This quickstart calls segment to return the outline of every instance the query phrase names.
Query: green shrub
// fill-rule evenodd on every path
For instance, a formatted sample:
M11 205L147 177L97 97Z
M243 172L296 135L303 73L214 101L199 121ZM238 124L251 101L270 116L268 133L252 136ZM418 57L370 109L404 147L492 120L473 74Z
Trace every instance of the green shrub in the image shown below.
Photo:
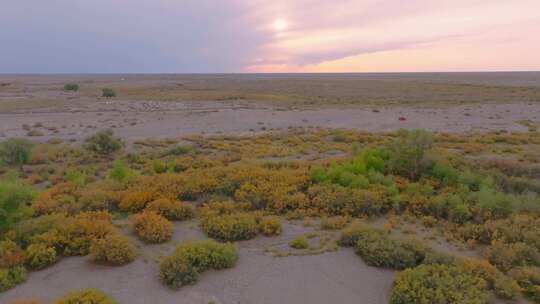
M117 138L113 137L113 130L104 130L96 133L85 140L85 148L93 152L104 155L108 155L119 150L123 144L121 140Z
M135 179L136 173L127 166L124 162L120 161L115 161L112 168L108 171L107 177L117 182L124 184L133 180Z
M85 289L83 290L71 292L67 294L59 299L53 302L55 304L115 304L119 303L109 296L100 291L96 289Z
M382 230L374 229L361 224L356 224L343 231L339 241L340 245L345 246L354 246L356 252L368 265L396 269L403 269L416 266L423 262L428 250L424 245L414 240L395 240L389 237L388 233Z
M218 270L233 267L238 259L236 248L230 244L220 244L214 241L207 240L205 241L187 242L178 246L173 254L165 258L160 264L160 278L162 282L171 288L176 289L186 285L195 283L198 279L199 274L209 269L214 269Z
M173 231L173 225L164 217L152 211L144 211L143 213L137 214L133 216L131 220L133 228L141 240L150 243L162 243L167 241L171 239Z
M30 216L33 211L27 206L31 203L35 196L35 192L32 187L22 182L15 178L10 178L12 179L4 180L0 179L0 233L10 228L14 224L19 221Z
M272 216L267 216L269 217L264 217L260 220L259 225L259 230L263 235L268 236L273 236L281 234L282 230L282 226L280 221L278 217Z
M24 139L16 138L11 138L1 143L0 144L0 166L2 162L7 165L13 166L17 166L22 169L23 165L28 163L30 159L30 155L33 145L30 141Z
M9 268L0 268L0 292L2 292L12 288L19 284L25 282L27 274L25 269L22 265Z
M103 88L102 91L102 97L110 98L112 97L116 97L116 93L115 92L112 88Z
M419 265L425 258L426 249L420 242L409 240L394 240L384 236L384 234L373 234L364 238L360 238L355 247L356 252L368 265L396 269L403 269Z
M309 243L305 237L304 236L300 236L296 238L289 241L289 245L291 248L298 249L305 249L309 248Z
M433 138L432 134L424 130L413 130L411 131L403 130L398 131L398 137L394 142L387 146L388 158L387 165L387 169L392 173L407 177L413 180L417 180L423 174L430 170L432 164L427 157L427 154L431 149L433 142Z
M35 270L39 270L47 267L55 263L57 260L56 250L52 247L48 247L47 245L43 244L32 244L26 248L26 265L30 268Z
M258 227L255 217L251 214L247 213L232 213L234 214L208 216L201 219L201 228L209 237L223 241L234 241L251 239L257 235Z
M184 202L174 201L167 199L159 199L151 202L147 205L146 210L153 211L161 215L170 220L175 221L181 221L190 219L195 216L195 208L191 204Z
M67 91L73 91L75 92L79 90L79 85L76 83L68 83L64 85L64 90Z
M132 262L136 257L136 249L128 238L119 234L111 234L103 238L94 240L90 248L90 253L94 261L114 265L123 265Z
M167 155L171 155L178 156L187 154L192 152L195 149L191 146L185 145L178 145L172 148L167 151Z
M481 278L473 275L456 266L440 265L422 265L415 268L407 269L398 274L392 290L390 301L391 304L409 304L416 303L420 304L441 303L468 304L480 304L487 303L488 295L485 281Z

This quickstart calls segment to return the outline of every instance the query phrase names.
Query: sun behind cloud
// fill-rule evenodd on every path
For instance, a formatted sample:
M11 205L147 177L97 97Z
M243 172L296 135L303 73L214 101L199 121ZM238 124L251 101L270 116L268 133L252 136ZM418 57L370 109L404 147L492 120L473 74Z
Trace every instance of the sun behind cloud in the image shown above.
M273 30L277 32L281 32L287 30L287 29L289 26L288 22L284 19L282 18L278 18L273 21L272 26Z

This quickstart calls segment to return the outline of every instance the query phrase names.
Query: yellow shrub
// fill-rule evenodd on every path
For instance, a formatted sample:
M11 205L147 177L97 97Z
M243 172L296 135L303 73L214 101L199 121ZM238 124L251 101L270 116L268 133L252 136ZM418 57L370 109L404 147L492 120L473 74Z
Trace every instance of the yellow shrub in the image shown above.
M133 216L131 220L133 228L141 240L150 243L161 243L170 240L172 236L173 229L173 225L164 217L152 211L144 211L143 213L137 214Z
M52 303L57 304L113 304L117 304L117 301L116 301L107 295L100 291L95 289L86 289L78 291L71 292L57 300Z
M488 287L493 290L497 296L508 299L515 298L520 292L520 288L516 281L508 277L487 261L477 259L469 258L462 261L462 267L466 270L482 278L488 283Z
M346 225L348 221L348 217L344 216L336 216L332 217L322 217L321 220L320 224L322 229L330 230L334 230L341 229Z
M269 216L267 217L263 217L259 222L259 230L263 235L268 236L272 236L281 234L282 230L282 226L280 221L278 217L273 216Z
M43 244L31 244L26 250L26 264L29 268L37 270L45 268L50 265L51 265L57 261L56 250Z
M191 204L183 202L175 201L163 198L164 199L159 199L149 203L145 210L153 211L161 215L170 220L177 220L181 221L193 218L195 214L195 208Z
M145 190L143 191L130 191L124 194L119 204L119 208L123 210L133 212L137 212L143 210L150 201L152 201L152 196L150 192Z
M97 262L106 263L114 265L123 265L132 262L136 256L136 252L135 248L127 237L115 233L109 235L104 238L94 240L90 248L90 254L92 255L92 259Z

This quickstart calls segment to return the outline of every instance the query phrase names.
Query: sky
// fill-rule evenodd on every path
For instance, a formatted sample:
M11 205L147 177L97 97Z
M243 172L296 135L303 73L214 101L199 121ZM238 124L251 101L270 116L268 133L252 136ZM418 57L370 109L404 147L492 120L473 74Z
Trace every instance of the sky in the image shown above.
M273 72L400 72L540 70L540 0L90 0L3 0L0 10L0 73L230 73Z

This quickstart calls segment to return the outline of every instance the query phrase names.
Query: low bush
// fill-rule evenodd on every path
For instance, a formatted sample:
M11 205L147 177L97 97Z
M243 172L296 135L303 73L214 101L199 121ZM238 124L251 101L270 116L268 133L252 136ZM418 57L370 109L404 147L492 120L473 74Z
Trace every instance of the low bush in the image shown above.
M280 221L278 217L272 216L266 216L268 217L263 217L259 222L259 230L263 235L267 236L271 236L280 235L282 231L282 226Z
M25 268L22 266L14 266L16 267L4 268L0 268L0 292L2 292L12 288L21 283L25 281L27 274Z
M236 248L230 244L222 244L209 240L203 241L187 242L178 246L173 254L165 258L160 264L160 272L159 276L162 282L171 288L176 289L186 285L195 283L198 279L199 274L209 269L214 269L218 270L233 267L238 259Z
M482 278L487 282L489 288L493 290L498 297L508 299L515 299L520 293L520 287L516 281L504 274L487 261L476 259L469 258L462 260L460 265L467 271L473 273L473 274Z
M485 281L481 278L471 274L461 268L455 266L441 265L422 265L417 267L404 270L397 275L391 295L390 304L403 304L420 303L424 304L433 303L478 304L487 303L488 297Z
M501 241L493 241L491 245L486 248L483 253L485 258L491 263L501 270L505 272L509 271L512 268L518 266L527 266L531 265L533 266L540 265L540 253L534 248L527 244L522 242L514 243L505 243Z
M322 217L321 220L320 225L322 229L329 230L336 230L341 229L346 225L348 221L348 217L344 216L336 216L332 217Z
M367 233L366 231L372 229L359 220L354 220L350 226L342 230L338 243L341 246L348 247L352 247L356 245L357 241L361 238L363 234Z
M38 299L18 299L8 302L8 304L42 304L43 302Z
M167 241L171 239L173 231L173 224L164 217L152 211L146 211L139 214L134 215L131 220L132 226L139 238L144 241L150 243L162 243Z
M90 248L90 253L94 261L114 265L123 265L132 262L136 257L136 249L128 238L119 234L111 234L101 239L94 240Z
M384 233L367 233L360 238L356 244L355 249L356 253L369 265L373 266L390 268L395 269L403 269L419 265L424 260L426 252L426 247L417 241L411 240L395 240L390 238Z
M85 289L83 290L71 292L53 302L53 304L117 304L118 302L109 296L102 292L96 289Z
M22 169L23 165L28 163L30 159L30 156L33 145L31 142L25 139L15 138L10 138L0 144L0 165L3 163L7 165L18 166Z
M32 244L26 248L26 260L25 264L30 268L35 270L39 270L47 267L53 264L57 261L57 256L56 251L53 247L49 247L44 244Z
M305 237L304 236L300 236L296 238L289 241L289 245L291 248L298 249L305 249L309 248L309 243Z
M7 268L17 266L23 264L25 259L24 251L14 242L10 240L0 241L0 268Z
M64 85L64 90L67 91L73 91L75 92L79 90L79 85L76 83L68 83Z
M113 153L119 150L123 145L122 141L118 138L115 138L112 130L104 130L96 133L85 140L85 148L90 151L100 154L104 155L108 155Z
M509 274L512 278L516 280L519 285L522 289L525 296L530 299L535 303L540 303L540 270L532 267L520 267L514 269L509 272Z
M121 210L133 212L138 212L143 210L147 205L147 204L151 202L153 198L151 193L147 191L143 190L135 190L129 191L124 193L120 201L118 206Z
M195 208L190 204L185 202L173 201L165 198L163 199L159 199L152 202L147 205L146 210L153 211L161 215L170 220L175 221L181 221L190 219L195 216Z
M356 252L368 265L396 269L403 269L416 266L423 262L429 249L418 241L409 239L397 240L390 238L387 232L378 229L374 229L360 223L356 223L343 231L338 244L345 246L354 246Z
M238 213L223 215L212 215L201 218L201 228L209 237L223 241L234 241L251 239L257 235L258 231L258 226L254 215L247 213L238 212Z
M412 180L416 180L431 169L432 164L427 157L427 155L433 144L433 138L432 134L424 130L414 130L410 131L404 130L399 130L397 139L387 146L388 160L386 165L389 172L406 177Z
M103 88L102 91L102 97L110 98L112 97L116 97L116 92L111 88Z

